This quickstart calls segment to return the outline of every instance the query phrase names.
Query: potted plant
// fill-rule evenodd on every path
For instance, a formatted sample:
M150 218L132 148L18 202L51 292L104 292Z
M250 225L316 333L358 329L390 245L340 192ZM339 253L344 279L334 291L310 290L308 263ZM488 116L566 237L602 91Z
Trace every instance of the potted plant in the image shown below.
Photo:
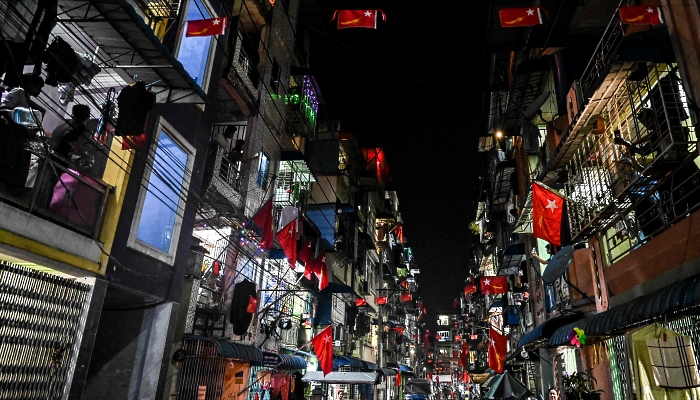
M594 385L597 384L596 379L584 372L576 372L569 374L565 374L562 380L567 400L600 400L600 394L605 391L595 389Z

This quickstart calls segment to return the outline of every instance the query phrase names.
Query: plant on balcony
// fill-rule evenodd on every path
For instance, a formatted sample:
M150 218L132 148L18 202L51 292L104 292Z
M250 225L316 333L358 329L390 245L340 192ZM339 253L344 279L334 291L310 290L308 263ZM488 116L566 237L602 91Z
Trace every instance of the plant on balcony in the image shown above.
M565 374L562 380L567 400L599 400L601 395L599 395L605 391L601 390L595 389L594 385L597 384L596 379L584 372L575 372L570 374Z
M472 221L469 226L470 230L473 235L478 235L480 232L480 227L477 221Z

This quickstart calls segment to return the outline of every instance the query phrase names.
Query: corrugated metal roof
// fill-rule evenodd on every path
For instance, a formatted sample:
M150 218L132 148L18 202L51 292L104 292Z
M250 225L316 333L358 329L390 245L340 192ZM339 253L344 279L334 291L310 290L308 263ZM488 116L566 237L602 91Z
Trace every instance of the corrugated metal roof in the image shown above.
M604 336L613 335L625 329L646 323L658 318L683 312L688 309L700 306L700 275L696 275L691 278L687 278L646 295L640 296L628 302L583 320L565 325L554 332L549 342L549 346L569 345L568 333L575 327L582 329L588 337Z

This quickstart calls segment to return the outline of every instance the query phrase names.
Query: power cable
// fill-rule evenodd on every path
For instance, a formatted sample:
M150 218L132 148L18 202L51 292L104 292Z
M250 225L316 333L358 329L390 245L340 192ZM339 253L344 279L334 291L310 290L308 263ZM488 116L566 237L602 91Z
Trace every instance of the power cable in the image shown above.
M165 181L166 185L172 186L171 185L173 184L165 177L161 176L161 179ZM270 128L269 123L264 117L265 116L260 115L260 116L264 123L268 126L268 130ZM158 161L156 160L152 160L149 165L147 161L147 167L150 165L152 167L156 165ZM134 153L138 156L142 156L138 149L134 149ZM277 105L273 103L273 104L277 110L279 115L281 116L282 114ZM266 48L266 54L269 60L269 53ZM282 147L276 137L275 138L275 139L280 147ZM98 102L92 98L88 97L90 99L95 103ZM263 86L267 89L269 88L263 82ZM191 175L191 171L189 171L185 169L185 171ZM324 195L328 201L327 193L326 195L324 191ZM145 186L142 181L141 186L145 187ZM172 153L168 155L172 158ZM283 91L285 90L284 86L282 86ZM160 173L156 170L156 174ZM54 112L56 112L56 109L53 109ZM326 179L330 179L327 177L326 175ZM182 217L182 214L178 216ZM326 220L328 221L330 225L330 221ZM127 270L131 270L129 269L127 268ZM273 131L272 129L269 130ZM147 186L146 189L148 190ZM169 188L173 189L172 187ZM79 88L82 89L82 87ZM162 191L161 194L163 194ZM154 169L156 168L151 168ZM127 172L129 171L124 171ZM324 217L325 219L325 214ZM136 271L131 271L134 272Z

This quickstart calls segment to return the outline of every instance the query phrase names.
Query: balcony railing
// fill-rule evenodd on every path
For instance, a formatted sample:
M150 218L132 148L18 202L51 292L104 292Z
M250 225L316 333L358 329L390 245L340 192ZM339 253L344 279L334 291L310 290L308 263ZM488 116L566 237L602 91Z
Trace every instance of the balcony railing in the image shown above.
M625 33L621 22L617 13L615 13L599 42L595 50L591 59L585 68L581 76L580 84L584 99L588 99L600 82L600 80L605 78L611 66L615 61L615 56L617 55L618 45L622 42Z
M236 163L232 163L227 157L224 149L220 148L217 153L215 165L214 174L212 181L212 187L232 203L236 207L241 208L243 200L240 191L242 179L242 173L240 168L240 162Z
M259 94L256 86L258 82L258 76L254 65L251 59L245 52L242 45L243 39L239 32L235 45L232 65L227 75L228 79L251 108L255 105Z
M31 141L23 148L19 149L14 156L22 159L20 164L30 166L23 172L16 170L11 180L16 180L14 185L8 183L8 179L4 179L5 183L0 189L0 197L8 202L51 221L92 238L98 237L101 227L109 186L100 180L91 176L87 171L87 167L83 168L72 162L54 157L47 158L42 144L38 141Z
M569 213L573 241L584 240L596 233L601 233L607 245L609 262L613 262L658 234L697 208L700 203L700 170L696 161L697 150L696 137L686 106L685 95L672 65L648 63L641 69L647 71L645 76L635 76L617 89L605 107L601 116L606 122L606 130L598 134L588 134L574 153L566 167L567 179L564 192L571 198Z

